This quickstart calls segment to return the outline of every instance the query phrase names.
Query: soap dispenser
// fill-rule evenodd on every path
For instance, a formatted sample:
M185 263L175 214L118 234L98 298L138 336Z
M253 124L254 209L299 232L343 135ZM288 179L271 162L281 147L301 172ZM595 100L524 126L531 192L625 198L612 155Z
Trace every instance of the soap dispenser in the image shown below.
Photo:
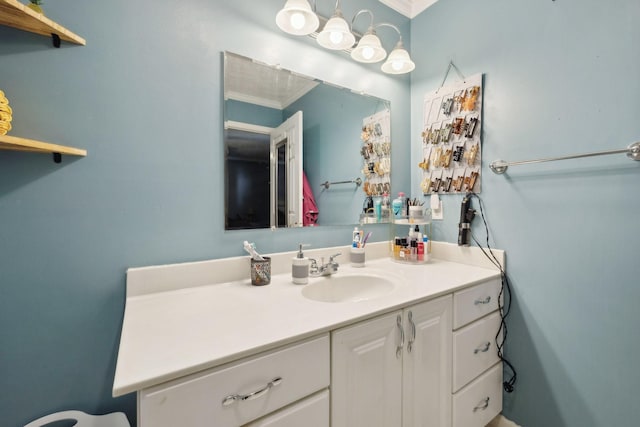
M302 250L303 246L307 246L299 243L299 251L297 254L297 256L292 259L292 282L295 284L307 284L309 276L310 262L309 258L305 257Z

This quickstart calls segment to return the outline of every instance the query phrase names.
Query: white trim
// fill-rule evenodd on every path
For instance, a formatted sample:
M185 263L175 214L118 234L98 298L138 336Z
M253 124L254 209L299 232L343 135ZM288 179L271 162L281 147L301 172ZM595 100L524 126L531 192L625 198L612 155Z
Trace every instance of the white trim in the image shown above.
M224 129L232 129L261 134L268 135L272 132L273 128L269 127L252 124L243 122L228 120L224 122Z
M379 0L384 4L395 10L400 13L412 19L414 18L423 11L427 8L434 4L437 0Z
M225 97L225 100L234 100L247 103L254 104L260 106L281 110L284 108L283 104L278 101L264 98L253 96L247 94L230 91L228 91Z

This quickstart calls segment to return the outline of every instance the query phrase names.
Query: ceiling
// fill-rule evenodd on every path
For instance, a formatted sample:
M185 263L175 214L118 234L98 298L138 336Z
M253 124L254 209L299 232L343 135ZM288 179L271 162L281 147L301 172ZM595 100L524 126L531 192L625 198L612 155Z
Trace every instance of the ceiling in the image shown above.
M400 13L412 19L427 8L439 0L380 0L380 2L390 7Z
M224 89L224 99L232 99L281 110L285 108L319 84L319 82L307 77L261 63L257 61L227 52L225 56Z

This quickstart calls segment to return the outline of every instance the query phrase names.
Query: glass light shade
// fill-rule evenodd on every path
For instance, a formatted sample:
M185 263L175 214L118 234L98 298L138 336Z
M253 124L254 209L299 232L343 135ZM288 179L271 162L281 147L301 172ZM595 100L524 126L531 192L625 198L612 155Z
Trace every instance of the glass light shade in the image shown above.
M351 32L349 25L342 15L339 9L326 24L324 28L317 38L318 43L325 48L333 50L341 50L349 48L353 46L355 42L355 37Z
M390 74L404 74L413 71L415 68L415 64L411 59L407 51L401 46L400 42L393 51L389 55L386 61L381 68L383 72Z
M351 51L351 58L359 62L368 63L375 63L383 60L386 56L386 51L382 46L380 40L374 32L367 32L360 40L355 48Z
M281 30L292 35L307 35L317 30L319 26L319 18L313 11L307 0L287 0L286 4L278 13L276 17L276 23Z

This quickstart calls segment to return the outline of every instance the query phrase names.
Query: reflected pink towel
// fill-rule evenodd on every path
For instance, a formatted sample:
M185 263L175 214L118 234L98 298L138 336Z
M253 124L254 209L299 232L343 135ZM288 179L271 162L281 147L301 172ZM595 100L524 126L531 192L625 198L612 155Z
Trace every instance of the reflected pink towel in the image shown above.
M303 210L303 226L315 226L318 219L318 209L313 192L306 175L303 170L303 202L302 206Z

